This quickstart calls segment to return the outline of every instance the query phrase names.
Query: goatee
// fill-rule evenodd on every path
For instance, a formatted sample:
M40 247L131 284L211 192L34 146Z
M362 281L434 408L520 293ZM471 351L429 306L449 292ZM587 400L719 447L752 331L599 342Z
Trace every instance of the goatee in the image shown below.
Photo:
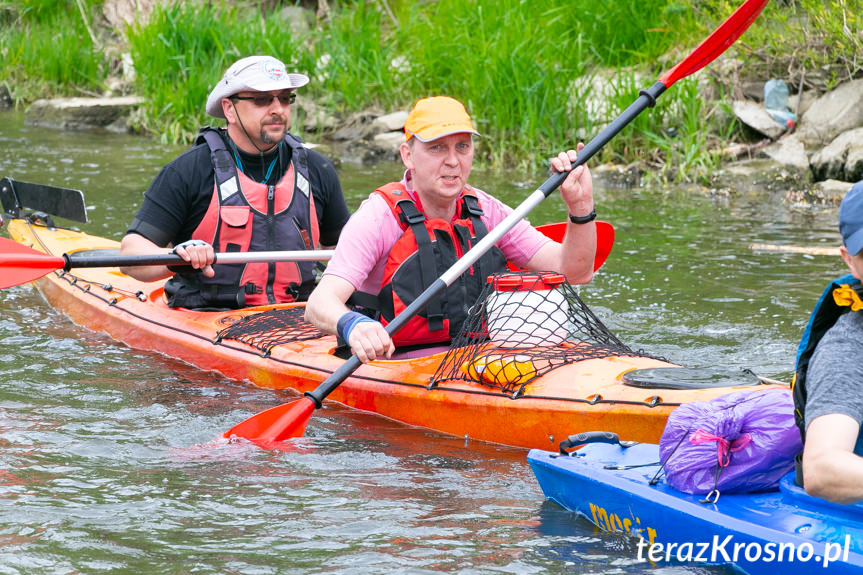
M287 124L281 128L280 134L275 138L271 133L266 131L266 126L262 127L260 134L261 141L266 144L276 144L282 141L287 133L288 129Z

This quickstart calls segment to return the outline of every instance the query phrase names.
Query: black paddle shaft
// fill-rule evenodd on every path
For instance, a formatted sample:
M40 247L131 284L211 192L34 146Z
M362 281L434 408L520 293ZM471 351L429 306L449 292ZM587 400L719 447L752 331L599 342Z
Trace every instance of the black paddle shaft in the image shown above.
M636 117L648 107L655 107L656 99L668 89L662 82L658 81L649 88L639 92L639 97L578 152L578 158L572 168L584 164L591 158ZM569 172L558 172L551 177L538 188L547 197L562 184Z
M385 327L388 334L393 335L422 310L427 304L445 291L448 285L443 279L439 278L389 323ZM303 394L315 402L316 407L320 408L324 399L362 364L357 355L353 354L350 358L335 371L319 386L314 390Z

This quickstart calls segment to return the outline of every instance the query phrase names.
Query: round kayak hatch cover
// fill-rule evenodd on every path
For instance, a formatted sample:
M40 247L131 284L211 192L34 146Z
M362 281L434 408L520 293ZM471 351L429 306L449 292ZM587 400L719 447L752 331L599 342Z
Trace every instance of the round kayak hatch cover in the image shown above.
M760 381L756 375L747 370L731 371L723 371L694 368L669 368L654 368L634 370L624 373L622 378L625 385L641 388L674 389L700 389L724 387L733 387L758 385Z

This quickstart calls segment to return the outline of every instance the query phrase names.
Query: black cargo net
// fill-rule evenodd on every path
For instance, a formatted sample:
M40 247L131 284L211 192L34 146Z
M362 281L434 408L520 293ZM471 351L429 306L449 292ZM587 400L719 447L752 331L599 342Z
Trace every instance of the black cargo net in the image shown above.
M518 398L532 380L560 366L584 360L616 356L640 356L647 355L632 350L611 333L583 302L562 275L549 272L513 272L492 276L475 304L470 310L462 330L454 340L442 363L432 378L432 385L447 380L475 381L504 391Z
M281 344L318 338L325 335L303 319L305 307L292 307L270 310L250 315L222 330L217 335L217 341L230 339L242 342L261 350L269 354L273 347Z

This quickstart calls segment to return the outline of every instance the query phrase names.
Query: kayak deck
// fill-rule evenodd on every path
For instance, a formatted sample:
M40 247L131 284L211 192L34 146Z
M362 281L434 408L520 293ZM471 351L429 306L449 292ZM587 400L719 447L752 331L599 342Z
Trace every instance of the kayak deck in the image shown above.
M643 539L638 559L647 560L648 544L657 542L654 558L682 563L733 563L749 573L775 573L778 565L813 570L826 566L829 573L863 573L863 505L842 506L810 496L794 484L793 472L783 478L777 491L747 494L722 494L714 503L700 503L705 495L692 495L675 490L663 481L650 485L660 468L658 444L639 444L625 449L619 445L589 444L567 456L548 451L530 450L528 460L546 497L565 508L582 515L603 531L624 532Z
M470 380L452 379L429 385L445 354L400 360L375 361L362 366L329 396L331 400L406 423L460 436L520 447L552 447L566 434L600 428L614 430L624 439L658 441L670 411L680 403L707 399L736 389L732 387L684 390L652 389L623 385L622 376L634 370L676 366L653 358L624 356L587 360L561 366L533 380L516 399L499 389ZM234 380L245 380L264 388L311 391L345 361L335 355L336 337L327 335L301 337L263 349L243 342L219 337L220 332L244 319L265 312L300 307L304 304L273 305L221 312L207 312L168 308L163 293L163 281L146 283L135 280L114 268L92 268L51 273L35 282L49 303L79 325L107 334L133 348L159 352L207 370L215 370ZM67 229L46 227L16 218L8 226L10 236L18 242L52 255L92 250L116 250L118 242ZM308 335L310 326L303 322L295 329Z

